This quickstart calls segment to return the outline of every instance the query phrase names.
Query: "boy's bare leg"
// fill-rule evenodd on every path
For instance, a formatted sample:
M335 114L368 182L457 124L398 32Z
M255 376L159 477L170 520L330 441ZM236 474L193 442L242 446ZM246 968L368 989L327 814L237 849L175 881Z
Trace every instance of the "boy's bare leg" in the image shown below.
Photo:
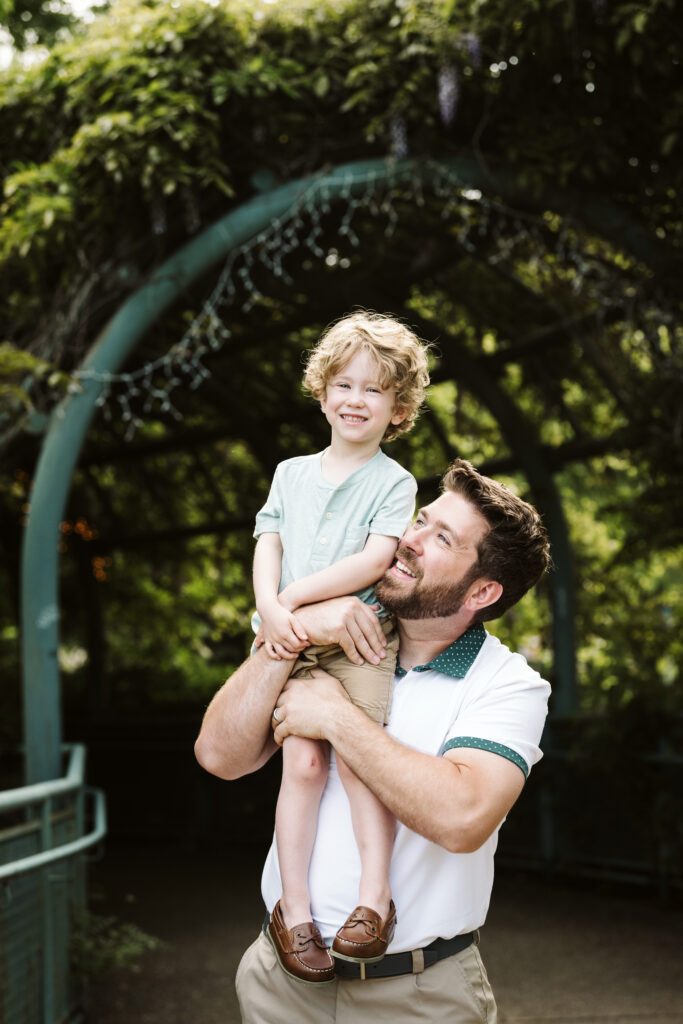
M354 833L360 856L361 864L358 905L373 908L385 921L388 915L391 893L389 877L396 825L394 816L337 755L338 770L349 800Z
M319 805L328 774L329 750L327 743L290 735L283 743L283 774L276 810L276 840L283 891L280 903L287 930L311 920L310 897L308 882L309 868L317 827Z

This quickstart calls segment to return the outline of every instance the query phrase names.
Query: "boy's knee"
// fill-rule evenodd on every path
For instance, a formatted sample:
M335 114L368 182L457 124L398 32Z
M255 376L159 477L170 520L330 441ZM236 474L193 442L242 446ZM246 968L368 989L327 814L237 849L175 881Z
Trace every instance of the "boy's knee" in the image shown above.
M298 749L294 757L290 759L289 769L297 780L310 784L323 784L327 778L328 768L327 759L317 747L311 747L311 749Z

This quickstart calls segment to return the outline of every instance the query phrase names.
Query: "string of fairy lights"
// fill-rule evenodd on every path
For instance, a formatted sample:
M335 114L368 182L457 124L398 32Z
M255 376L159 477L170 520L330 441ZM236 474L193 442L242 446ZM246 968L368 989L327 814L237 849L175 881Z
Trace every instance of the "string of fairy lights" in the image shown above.
M349 171L339 193L333 193L331 176L324 172L311 177L288 211L229 254L211 291L181 337L165 353L135 369L117 374L84 368L72 374L77 381L96 381L101 387L96 403L108 421L118 414L125 425L125 438L129 440L152 412L181 421L182 417L173 400L178 387L199 388L211 375L204 360L224 347L233 335L225 322L229 311L247 314L263 297L256 279L262 268L289 286L295 282L287 265L288 258L299 249L330 266L349 267L352 258L329 248L335 216L339 216L336 231L340 248L348 246L350 254L361 246L353 221L360 212L372 215L373 231L382 230L390 238L401 219L401 210L424 206L430 197L438 203L442 220L448 223L458 244L467 252L477 252L483 236L493 237L495 243L484 256L491 265L511 261L522 244L532 250L538 266L551 259L573 273L572 289L586 293L586 299L605 303L613 278L600 259L592 259L580 243L580 231L565 220L555 228L541 215L518 212L466 185L452 168L437 161L426 161L418 171L416 163L396 159L404 146L400 129L393 141L394 157L388 160L384 171Z

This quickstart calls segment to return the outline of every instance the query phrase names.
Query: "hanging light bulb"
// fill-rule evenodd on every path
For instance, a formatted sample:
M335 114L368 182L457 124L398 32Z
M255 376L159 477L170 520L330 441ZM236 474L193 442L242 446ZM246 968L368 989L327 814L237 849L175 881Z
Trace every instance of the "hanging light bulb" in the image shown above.
M390 124L391 148L392 154L399 159L405 158L408 154L407 130L405 122L402 116L393 114Z
M452 64L440 67L438 75L438 99L440 112L443 123L446 127L450 126L454 120L460 93L460 88L457 68Z

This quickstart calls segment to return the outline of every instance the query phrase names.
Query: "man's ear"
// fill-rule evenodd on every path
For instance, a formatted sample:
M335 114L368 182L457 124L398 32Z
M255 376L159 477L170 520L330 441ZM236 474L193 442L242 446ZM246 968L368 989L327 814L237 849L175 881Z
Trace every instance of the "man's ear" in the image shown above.
M474 613L494 604L498 601L503 592L503 587L499 582L490 580L478 579L470 588L464 602L465 607Z

